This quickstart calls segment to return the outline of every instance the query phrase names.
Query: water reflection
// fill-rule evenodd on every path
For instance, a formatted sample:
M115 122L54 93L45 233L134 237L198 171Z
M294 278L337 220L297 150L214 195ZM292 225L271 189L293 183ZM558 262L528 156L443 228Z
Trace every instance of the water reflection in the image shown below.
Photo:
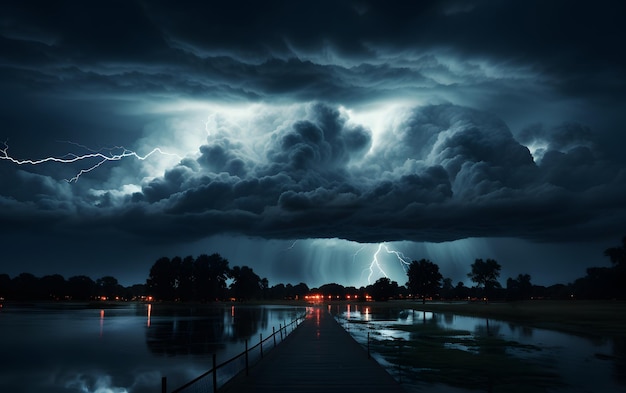
M155 354L171 356L180 355L209 355L217 352L225 348L227 342L242 342L253 338L257 339L259 332L268 330L269 309L262 307L231 306L227 308L223 307L191 307L186 309L179 307L172 309L160 311L156 307L154 313L155 317L145 331L148 348ZM151 314L153 308L149 305Z
M103 336L104 322L104 309L101 309L100 312L100 332L99 336L101 337Z
M337 306L333 308L333 313L340 323L360 342L365 346L370 332L370 347L376 360L386 366L391 374L400 379L409 391L439 389L447 391L443 386L447 386L456 391L569 392L610 391L626 391L626 340L607 337L583 337L491 319L467 317L446 313L436 313L424 312L418 309L396 309L389 307L377 308L374 304L367 312L357 313L354 307Z
M0 356L0 392L27 392L44 391L48 393L111 392L153 393L160 390L161 376L168 376L168 386L175 388L205 372L210 367L212 354L216 354L219 362L243 351L245 339L251 340L251 344L256 344L260 334L266 337L284 321L289 322L303 313L304 308L277 306L188 306L156 304L123 304L113 307L69 304L21 307L12 304L2 309L0 332L2 339L2 352L11 356Z

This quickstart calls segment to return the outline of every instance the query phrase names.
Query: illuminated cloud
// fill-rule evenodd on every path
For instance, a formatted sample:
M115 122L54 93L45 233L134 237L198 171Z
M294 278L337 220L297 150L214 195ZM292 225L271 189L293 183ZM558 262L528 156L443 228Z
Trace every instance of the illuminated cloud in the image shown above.
M253 109L246 120L222 116L221 125L213 128L197 151L141 186L124 184L110 191L92 188L86 196L64 186L61 194L49 177L20 172L15 190L24 190L27 184L38 185L40 192L14 195L24 201L36 194L35 207L42 211L56 205L57 214L72 214L78 205L83 207L81 217L75 224L79 228L107 214L107 223L138 236L162 237L165 242L182 238L195 239L225 232L269 238L339 238L362 242L374 242L407 240L440 242L473 237L506 236L548 240L597 235L596 221L609 211L619 214L619 204L606 204L606 194L617 195L624 191L619 181L622 172L597 159L587 147L581 145L562 152L550 148L538 166L527 148L519 143L502 120L483 112L449 104L408 108L378 133L379 142L373 146L371 130L350 120L347 113L326 104L312 103L286 111L269 106ZM560 143L561 148L583 141L552 134L552 144ZM586 204L578 214L569 213L574 205L581 209L580 197Z

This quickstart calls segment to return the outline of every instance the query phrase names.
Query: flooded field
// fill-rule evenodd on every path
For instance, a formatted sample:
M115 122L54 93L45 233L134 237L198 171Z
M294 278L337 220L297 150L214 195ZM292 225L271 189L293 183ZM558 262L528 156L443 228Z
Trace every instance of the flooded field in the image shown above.
M498 320L441 313L424 312L417 309L408 309L370 306L342 305L330 306L329 310L357 341L370 348L371 354L410 391L449 392L493 391L512 392L626 392L626 344L623 339L603 336L583 336L530 327Z

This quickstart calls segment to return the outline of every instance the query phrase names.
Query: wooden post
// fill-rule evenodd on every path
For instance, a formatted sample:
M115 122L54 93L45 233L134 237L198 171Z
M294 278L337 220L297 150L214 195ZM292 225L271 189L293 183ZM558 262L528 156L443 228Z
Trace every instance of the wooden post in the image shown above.
M166 393L167 389L167 380L166 376L162 376L162 378L161 389L162 393Z
M279 324L279 328L281 340L281 342L283 341L282 326L283 325Z
M262 333L260 333L260 354L262 360L263 357L263 344Z
M368 330L367 339L367 351L368 359L372 358L371 357L370 350L370 333Z
M274 349L276 346L276 340L275 327L271 328L273 329L273 335L272 333L274 344Z
M212 356L213 368L213 373L212 377L213 383L213 392L217 392L217 375L216 377L217 370L216 366L217 366L216 358L216 354L213 354Z
M248 346L248 341L246 338L245 343L245 358L246 376L250 375L249 374L249 365Z

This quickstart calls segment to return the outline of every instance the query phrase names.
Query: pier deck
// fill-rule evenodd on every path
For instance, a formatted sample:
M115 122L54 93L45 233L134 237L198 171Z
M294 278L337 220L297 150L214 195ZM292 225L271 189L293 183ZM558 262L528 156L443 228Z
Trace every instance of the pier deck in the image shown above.
M327 392L356 392L360 393L403 392L403 387L373 359L367 357L367 352L334 319L324 307L317 307L309 311L304 322L280 345L269 352L263 360L250 369L249 375L240 375L229 382L220 389L220 393L274 392L322 393Z

